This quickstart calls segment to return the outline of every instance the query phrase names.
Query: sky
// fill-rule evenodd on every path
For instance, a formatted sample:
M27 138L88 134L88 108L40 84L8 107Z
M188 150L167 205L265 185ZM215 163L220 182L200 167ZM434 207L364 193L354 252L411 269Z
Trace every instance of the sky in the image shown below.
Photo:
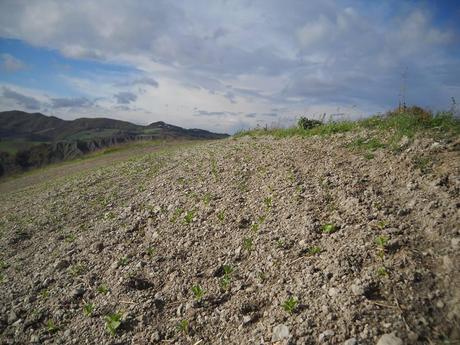
M453 97L460 102L460 5L454 1L383 0L379 1L327 0L99 0L59 1L47 0L1 0L0 5L0 111L15 109L73 119L80 117L109 117L145 125L160 120L187 128L199 128L228 133L258 126L290 126L300 115L319 119L325 112L327 120L355 119L386 111L397 106L403 92L406 102L436 110L449 109Z

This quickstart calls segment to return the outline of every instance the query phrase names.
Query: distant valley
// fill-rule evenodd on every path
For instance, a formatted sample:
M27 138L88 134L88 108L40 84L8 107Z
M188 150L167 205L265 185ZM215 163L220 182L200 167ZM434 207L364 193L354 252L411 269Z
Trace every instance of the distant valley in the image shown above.
M114 145L133 141L148 140L190 140L196 139L205 140L226 138L228 134L220 134L198 129L187 129L162 122L155 122L146 126L138 125L128 122L105 118L81 118L70 121L63 120L53 116L47 116L40 113L30 113L19 111L0 112L0 176L6 175L53 163L78 157L93 151Z

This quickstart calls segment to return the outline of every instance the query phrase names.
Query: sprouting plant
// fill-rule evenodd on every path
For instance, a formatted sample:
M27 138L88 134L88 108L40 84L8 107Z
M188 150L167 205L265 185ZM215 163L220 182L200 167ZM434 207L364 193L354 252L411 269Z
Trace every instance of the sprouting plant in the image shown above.
M170 220L173 223L175 223L180 215L183 213L183 209L181 208L176 208L174 211L172 216Z
M118 261L118 265L121 266L126 266L129 262L129 258L126 256L121 257Z
M52 321L51 319L46 322L46 329L49 334L53 334L57 332L59 329L59 327L55 324L53 320Z
M243 249L244 249L249 252L252 250L253 244L253 239L249 237L243 239Z
M220 210L217 214L217 217L220 222L223 223L225 219L225 212L223 209L221 212Z
M197 284L197 285L192 286L191 290L193 294L196 301L200 302L202 299L205 293L201 286Z
M109 333L114 337L116 333L120 326L122 322L122 314L118 312L111 314L105 316L106 327Z
M42 289L39 293L40 296L44 299L48 298L49 296L49 291L46 289Z
M104 284L102 284L98 286L97 291L100 293L105 295L106 294L109 292L109 288Z
M215 158L213 156L211 159L211 172L215 179L216 178L217 180L218 176L218 173L217 162Z
M257 233L258 230L260 225L257 223L253 223L251 226L251 228L252 232Z
M293 297L291 296L283 302L282 306L285 311L290 314L291 314L294 312L298 305L298 301Z
M186 224L190 224L192 221L195 215L195 212L193 210L189 210L191 211L188 211L184 217L184 223Z
M364 153L363 157L367 160L371 160L375 158L375 155L373 153L367 152L365 153Z
M231 282L231 276L234 270L232 266L230 265L224 265L223 268L224 274L222 278L220 279L219 284L223 291L224 290L228 290L229 287Z
M151 258L153 257L155 253L155 249L152 247L148 247L146 250L146 254Z
M211 199L211 195L210 193L206 193L203 197L203 201L206 206L210 204Z
M258 219L259 224L262 224L266 219L266 215L261 215L263 216L259 216Z
M189 332L189 321L186 319L184 319L179 322L177 326L178 331L184 334L188 334Z
M389 223L388 221L382 220L377 223L377 227L380 229L383 229L387 227Z
M382 249L383 249L387 246L389 238L386 236L382 235L375 238L375 243Z
M377 272L378 276L383 277L384 277L388 276L388 272L385 267L382 266L377 269Z
M93 305L95 304L90 303L86 303L83 307L83 312L85 316L91 316L93 312L95 306Z
M282 249L283 247L284 249L285 244L285 240L283 239L278 239L276 242L278 248Z
M336 225L331 223L326 223L328 224L324 224L321 229L323 233L329 234L333 233L337 231L337 227Z
M87 268L85 265L80 263L81 264L76 264L71 266L69 269L69 273L73 276L78 276L86 272Z
M317 246L313 246L309 248L308 249L308 253L311 255L315 255L321 253L321 248Z
M272 205L272 199L271 197L268 197L264 198L264 203L266 208L269 209Z
M76 238L77 237L73 234L68 235L65 239L65 242L70 243L74 242Z

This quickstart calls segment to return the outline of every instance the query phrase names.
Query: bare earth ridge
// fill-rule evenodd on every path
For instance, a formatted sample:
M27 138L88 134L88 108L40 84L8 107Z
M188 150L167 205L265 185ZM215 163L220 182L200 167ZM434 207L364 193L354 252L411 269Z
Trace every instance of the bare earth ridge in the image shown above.
M228 139L142 155L104 167L84 171L77 175L49 180L18 190L0 194L0 344L7 344L333 344L452 344L460 339L460 254L460 171L459 142L439 141L422 137L401 141L397 150L388 148L376 149L373 160L348 146L365 132L357 132L324 137L276 139L269 137Z

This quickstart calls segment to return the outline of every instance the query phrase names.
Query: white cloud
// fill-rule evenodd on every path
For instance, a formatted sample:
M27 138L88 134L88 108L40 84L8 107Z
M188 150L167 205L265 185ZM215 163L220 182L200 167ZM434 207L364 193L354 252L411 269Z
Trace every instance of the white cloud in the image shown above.
M0 54L1 63L1 67L4 71L11 72L16 72L22 70L26 68L26 64L24 62L17 58L9 54L5 53L4 54Z

